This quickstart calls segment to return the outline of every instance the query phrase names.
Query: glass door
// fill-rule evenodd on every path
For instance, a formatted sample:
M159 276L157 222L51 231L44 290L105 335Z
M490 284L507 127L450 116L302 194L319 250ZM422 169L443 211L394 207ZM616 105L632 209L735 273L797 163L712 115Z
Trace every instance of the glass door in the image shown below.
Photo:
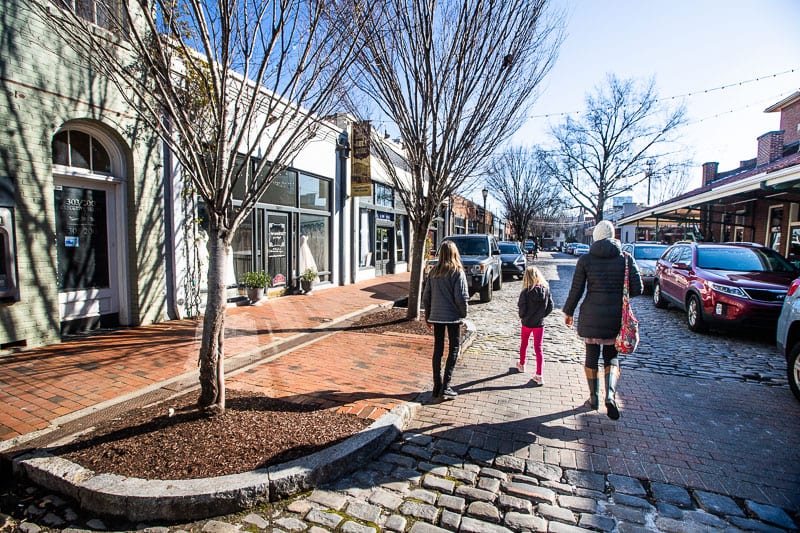
M288 214L282 213L267 213L267 272L270 276L272 280L272 286L286 286L289 273L289 251L288 247L289 239L288 229L289 223Z
M90 319L104 315L117 315L119 311L119 290L120 274L118 270L118 254L115 223L116 191L113 184L97 183L85 184L70 180L62 179L57 181L54 190L56 232L57 282L62 321Z
M378 226L380 227L376 227L375 252L375 275L378 276L383 275L387 273L387 267L390 257L389 234L390 233L389 228Z

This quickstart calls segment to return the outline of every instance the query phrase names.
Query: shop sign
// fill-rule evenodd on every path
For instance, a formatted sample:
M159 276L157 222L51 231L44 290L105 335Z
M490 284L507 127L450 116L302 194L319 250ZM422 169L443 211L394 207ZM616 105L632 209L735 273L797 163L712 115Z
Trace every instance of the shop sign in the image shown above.
M353 141L352 146L351 169L351 196L371 196L372 192L370 158L370 143L371 125L370 121L354 122L352 128L352 137Z

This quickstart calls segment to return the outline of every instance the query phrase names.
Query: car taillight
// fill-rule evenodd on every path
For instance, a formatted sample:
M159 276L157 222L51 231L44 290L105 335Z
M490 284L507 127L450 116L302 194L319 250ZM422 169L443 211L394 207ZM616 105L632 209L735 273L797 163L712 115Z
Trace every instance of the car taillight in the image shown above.
M797 290L799 286L800 288L800 278L793 280L788 290L787 296L792 296Z

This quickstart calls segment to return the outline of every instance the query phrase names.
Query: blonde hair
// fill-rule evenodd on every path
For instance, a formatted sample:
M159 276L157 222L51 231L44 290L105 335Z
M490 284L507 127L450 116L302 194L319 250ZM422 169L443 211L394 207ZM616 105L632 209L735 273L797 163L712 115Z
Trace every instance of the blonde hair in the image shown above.
M533 287L538 286L548 287L548 284L541 272L537 267L533 266L528 266L525 271L523 277L523 288L528 289Z
M441 244L437 255L438 259L437 263L432 268L430 272L430 277L446 276L457 271L463 271L463 267L461 261L458 249L453 241L445 240Z

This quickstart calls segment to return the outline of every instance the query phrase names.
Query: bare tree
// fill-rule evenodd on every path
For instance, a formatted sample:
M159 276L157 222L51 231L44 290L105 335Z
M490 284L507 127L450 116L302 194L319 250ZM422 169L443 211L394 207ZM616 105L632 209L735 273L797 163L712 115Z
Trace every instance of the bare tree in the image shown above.
M225 410L224 343L226 256L234 233L275 178L319 130L319 118L339 109L343 76L353 60L359 40L343 42L337 38L342 16L356 36L361 37L353 20L367 20L357 10L366 9L360 1L323 2L314 0L251 0L231 1L157 0L150 2L94 2L99 10L110 4L119 8L98 13L109 33L86 22L79 11L50 0L31 0L41 17L89 64L94 74L107 77L149 128L159 135L207 208L209 233L208 294L199 359L201 392L197 403L202 409ZM241 203L233 203L234 189Z
M675 156L675 135L679 127L685 123L685 110L682 105L670 110L659 102L653 80L639 85L633 79L623 80L609 74L606 87L598 87L586 97L585 111L576 119L569 117L561 124L555 126L550 130L556 147L541 153L542 162L546 172L561 183L567 193L599 221L603 219L605 202L612 197L630 191L637 185L647 179L645 172L648 160L667 161Z
M499 200L504 210L506 219L511 222L516 240L521 241L527 238L531 230L541 233L547 221L553 220L566 208L567 204L563 196L563 190L558 182L550 177L542 174L537 156L536 150L522 147L514 147L506 150L492 160L486 178L487 186Z
M392 153L379 143L373 143L378 158L393 182L407 210L413 231L408 318L418 318L421 291L423 252L428 227L441 203L473 177L496 149L521 126L540 83L552 65L562 38L560 19L548 12L546 0L422 0L418 1L386 0L386 27L378 21L373 25L377 30L366 42L357 62L355 83L382 115L389 117L396 124L408 163L410 183L402 181L394 167Z
M655 164L649 165L646 171L650 173L647 184L648 190L647 201L648 205L653 205L666 201L679 195L687 191L691 178L691 172L692 168L689 162L666 163L659 166Z

